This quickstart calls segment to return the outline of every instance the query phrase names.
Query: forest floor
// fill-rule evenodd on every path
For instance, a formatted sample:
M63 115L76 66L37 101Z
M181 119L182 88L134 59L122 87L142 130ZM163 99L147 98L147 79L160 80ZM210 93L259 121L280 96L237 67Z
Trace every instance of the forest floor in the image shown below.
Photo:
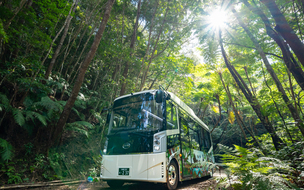
M225 177L226 177L226 175L222 170L221 172L217 171L214 175L214 177L213 178L205 177L203 178L186 181L183 182L179 184L177 189L180 190L212 190L219 189L217 186L216 178ZM49 187L29 188L31 189L52 190L58 189L59 190L109 190L111 189L107 184L106 182L91 183L83 182L82 183L71 185L65 185L61 186ZM167 188L165 184L145 183L126 183L119 189L124 190L139 190L143 189L148 190L166 190Z
M80 180L78 181L68 181L64 182L60 181L44 182L29 184L10 185L0 186L0 190L4 189L17 190L23 189L42 190L108 190L112 189L107 184L105 181L98 182L92 183L87 182L84 180ZM227 177L224 171L216 171L212 178L208 177L204 177L199 179L196 179L185 181L179 184L177 188L179 190L212 190L219 189L217 182L219 178ZM152 183L142 182L140 183L125 183L122 187L117 189L126 190L139 190L143 189L148 190L156 190L154 189L163 190L167 190L166 184Z

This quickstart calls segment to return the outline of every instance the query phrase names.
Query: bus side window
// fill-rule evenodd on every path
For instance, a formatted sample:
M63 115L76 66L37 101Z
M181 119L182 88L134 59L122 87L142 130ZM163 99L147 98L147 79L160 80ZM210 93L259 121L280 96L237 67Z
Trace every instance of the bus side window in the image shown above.
M168 149L179 146L180 144L179 139L179 135L171 135L167 136L167 149Z
M177 126L177 120L176 109L174 105L172 103L168 102L167 103L166 107L167 119L167 129L175 129L179 128Z
M201 136L200 134L201 142L201 149L204 149L208 151L209 150L211 145L210 140L210 134L209 132L202 128L201 131Z
M208 150L211 146L210 137L210 133L204 130L205 132L205 136L206 146Z
M189 131L191 140L191 148L196 150L200 150L199 138L198 133L198 132L190 128L189 127Z

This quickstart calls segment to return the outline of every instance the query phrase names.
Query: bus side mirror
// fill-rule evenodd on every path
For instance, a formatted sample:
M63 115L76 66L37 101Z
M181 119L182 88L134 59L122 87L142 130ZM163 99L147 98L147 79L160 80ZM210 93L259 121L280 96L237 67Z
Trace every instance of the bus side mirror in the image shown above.
M106 123L109 123L111 118L111 113L108 113L107 116Z
M157 90L155 95L155 99L157 103L162 103L164 94L165 93L161 90Z

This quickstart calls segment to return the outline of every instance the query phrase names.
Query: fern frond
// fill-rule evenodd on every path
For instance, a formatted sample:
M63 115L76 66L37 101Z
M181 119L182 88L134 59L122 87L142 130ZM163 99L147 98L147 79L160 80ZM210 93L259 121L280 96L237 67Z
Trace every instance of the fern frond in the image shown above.
M82 109L86 109L86 102L84 97L80 99L79 100L79 95L77 99L75 102L74 106Z
M1 93L0 94L0 103L6 107L9 105L9 100L6 95L5 95Z
M34 102L31 98L27 96L24 101L23 103L25 106L25 107L29 108L28 107L32 106Z
M26 116L26 120L27 120L31 119L34 123L35 118L36 118L45 126L47 125L46 118L46 117L36 112L32 111L27 111L25 112Z
M32 120L33 122L35 120L34 113L34 111L26 111L25 115L26 117L25 116L26 121Z
M13 146L5 140L1 138L0 139L0 145L2 150L1 151L1 158L5 161L7 162L12 159L13 155L13 150L14 152Z
M84 121L77 121L70 124L73 124L80 125L88 128L91 129L93 128L93 125L91 123Z
M68 125L67 126L65 129L67 131L72 131L77 132L84 135L85 135L88 139L89 135L86 129L83 129L79 127Z
M7 110L10 108L9 100L6 95L5 95L1 93L0 94L0 111Z
M36 112L34 114L37 119L45 126L47 125L46 118L46 117Z
M80 115L78 111L78 110L73 107L72 109L78 116L79 118L80 116Z
M25 119L22 113L22 111L16 108L14 108L12 112L13 112L13 115L16 122L18 124L21 126L23 126L25 123Z
M272 185L273 183L273 188L271 189L281 189L283 190L294 189L292 184L281 176L282 175L278 173L274 173L267 176L267 177L269 180Z
M291 167L286 163L285 163L280 160L276 158L268 157L260 157L260 158L256 160L258 161L263 165L271 167L273 169L278 170L276 169L285 170L287 172L293 172L295 169Z
M62 106L64 107L66 105L66 101L57 101L57 103L58 103Z
M93 125L85 121L78 121L71 123L67 124L67 127L64 129L66 130L78 132L85 135L85 136L89 137L89 135L87 129L88 127L88 129L92 129L93 127Z
M40 106L45 108L49 110L51 109L55 111L58 111L59 113L61 105L55 101L52 100L47 96L44 97L43 98L42 96L41 101L35 103L36 106Z
M219 149L225 153L230 154L234 154L238 151L236 150L231 147L226 146L219 143L218 145Z

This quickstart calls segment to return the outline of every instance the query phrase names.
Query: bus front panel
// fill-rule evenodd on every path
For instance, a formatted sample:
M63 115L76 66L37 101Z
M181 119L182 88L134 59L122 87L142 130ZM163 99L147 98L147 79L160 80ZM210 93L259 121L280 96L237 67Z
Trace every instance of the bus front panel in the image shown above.
M166 170L165 172L166 164L166 155L164 151L163 153L143 154L121 155L103 155L103 166L101 178L104 180L115 180L136 181L140 181L159 182L166 183Z

